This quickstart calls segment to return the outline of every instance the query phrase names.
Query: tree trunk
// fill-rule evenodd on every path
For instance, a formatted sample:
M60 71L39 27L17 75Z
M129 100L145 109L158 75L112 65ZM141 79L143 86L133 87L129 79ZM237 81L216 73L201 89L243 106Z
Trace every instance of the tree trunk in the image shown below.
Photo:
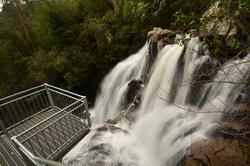
M29 29L28 30L29 21L26 15L23 11L22 6L21 8L21 4L19 0L14 0L14 4L17 11L17 13L21 23L21 25L23 28L27 44L29 45L30 48L31 46L32 53L36 52L36 48L35 45L32 40L30 36Z

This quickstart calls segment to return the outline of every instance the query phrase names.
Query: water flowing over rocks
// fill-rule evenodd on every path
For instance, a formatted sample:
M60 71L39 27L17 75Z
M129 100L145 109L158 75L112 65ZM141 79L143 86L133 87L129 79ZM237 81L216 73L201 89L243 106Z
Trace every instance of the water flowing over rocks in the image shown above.
M69 153L62 161L71 165L105 166L197 166L246 165L250 164L249 158L250 150L249 106L250 102L248 93L250 74L250 54L245 55L245 57L221 63L210 56L208 51L204 49L197 36L188 35L182 45L173 43L178 37L173 31L155 28L147 35L150 37L144 47L137 53L117 65L105 79L102 85L102 93L97 100L97 104L94 109L95 113L94 128L91 135L85 143L79 143L78 148Z
M249 162L250 158L249 156L250 148L249 144L250 142L250 128L249 113L250 109L249 106L243 105L236 105L235 108L239 109L237 113L231 114L228 117L227 115L222 119L218 123L218 127L210 137L203 139L191 145L190 149L190 153L186 155L185 159L186 163L185 166L199 166L197 165L216 166L226 165L235 166L245 166L250 164Z

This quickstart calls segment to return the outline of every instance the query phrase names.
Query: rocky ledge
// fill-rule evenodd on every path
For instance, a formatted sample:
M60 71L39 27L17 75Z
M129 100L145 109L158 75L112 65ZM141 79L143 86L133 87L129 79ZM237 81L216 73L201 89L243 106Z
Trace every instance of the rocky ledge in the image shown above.
M221 120L218 124L218 128L213 132L213 134L206 139L201 140L198 142L192 144L190 148L190 153L185 156L185 166L221 166L225 165L236 166L250 166L250 125L249 116L250 106L237 105L238 110L237 114L233 114L229 115Z

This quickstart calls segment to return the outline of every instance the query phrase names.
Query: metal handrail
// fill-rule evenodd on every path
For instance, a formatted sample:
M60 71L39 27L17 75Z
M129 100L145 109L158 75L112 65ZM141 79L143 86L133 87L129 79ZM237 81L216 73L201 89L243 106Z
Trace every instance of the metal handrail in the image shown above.
M39 112L38 111L35 115L34 113L31 117L28 117L24 119L19 122L18 122L11 126L7 128L5 128L6 132L8 130L10 130L22 123L28 120L34 116L35 116L45 111L50 109L51 107L52 106L49 107L44 109ZM3 126L5 127L4 124ZM1 135L1 130L0 133Z
M80 99L85 97L83 96L80 98L76 98L63 93L62 93L59 91L52 89L49 88L49 91L54 92L59 94L63 94L65 96L75 100L79 100Z
M26 141L38 133L47 128L49 127L47 126L50 126L54 123L58 121L62 118L66 116L72 112L69 112L67 113L58 119L47 125L38 131L37 131L33 134L21 142L25 142ZM16 138L17 138L26 133L35 128L49 119L51 119L51 117L50 117L46 119L40 123L34 126L28 130L27 130L24 132L16 136ZM61 110L61 111L53 115L54 116L55 116L64 111L65 110ZM74 109L74 110L82 106L84 104L82 104L80 105L75 108Z
M0 107L3 114L9 115L11 119L6 122L9 126L5 127L3 123L0 123L0 127L4 130L0 132L6 134L10 129L26 123L26 121L38 117L42 114L46 113L44 119L40 118L35 125L31 126L23 131L21 129L20 133L15 133L15 136L11 138L25 161L28 165L37 166L47 165L56 166L68 166L66 165L49 159L55 159L65 152L66 148L70 146L78 139L89 131L91 126L86 97L56 87L46 83L35 87L1 99ZM50 147L53 142L57 142L53 149L46 149ZM29 111L33 111L33 115L29 114ZM26 112L28 112L29 117L26 116ZM43 136L41 140L37 138ZM45 139L45 143L40 141ZM22 114L20 118L18 114ZM17 120L13 118L17 116ZM60 131L56 131L58 127ZM64 129L66 130L66 134L64 133ZM33 141L37 141L36 145ZM47 142L52 139L52 142ZM5 100L5 103L1 102ZM51 113L47 111L52 111Z
M0 99L0 103L1 102L12 97L20 95L27 92L31 91L35 89L37 89L41 87L45 87L43 86L47 83L40 85L26 90L16 93L12 95L10 95Z
M64 110L76 104L78 102L74 102L76 103L73 103L65 108L56 113L49 117L45 119L33 126L27 130L26 130L18 135L16 136L19 137L24 134L30 131L40 125L52 118L64 111L66 111Z
M80 98L86 98L86 97L72 92L62 89L59 88L46 83L42 85L46 86L45 87L47 86L48 87L56 89L60 91L64 91L63 92L76 96L78 96Z
M46 159L39 157L38 157L34 155L24 146L19 142L15 136L11 138L18 149L18 151L22 154L23 154L36 166L44 166L38 163L39 161L40 162L44 164L46 164L50 166L70 166L59 162L58 162L51 160ZM28 162L30 161L25 161ZM38 162L36 162L37 160Z
M31 101L33 102L29 103L25 102L26 105L25 106L23 100L27 100L27 98L37 94L42 95L47 91L62 95L76 101L80 99L85 102L86 98L86 97L69 91L61 89L57 87L45 83L45 84L40 85L9 96L0 99L0 110L3 114L7 113L10 117L11 119L7 121L8 125L5 125L2 120L3 127L0 128L4 128L4 130L8 131L23 122L30 118L31 117L26 116L19 119L19 115L16 120L15 116L19 114L24 114L23 112L28 111L26 110L31 110L30 104L35 104L33 100ZM9 107L13 107L13 103L18 105L19 109L20 109L19 100L23 103L20 104L26 108L20 112L16 113L14 109L11 113L11 111L9 111ZM50 106L46 106L46 107L42 109L45 110L49 108L54 106L54 104L50 103ZM51 96L47 93L47 97L50 102L51 102ZM35 102L40 102L40 99L33 99L35 100L37 100ZM37 113L32 115L34 116L40 113L41 111L39 112L35 112ZM4 132L0 130L0 134ZM44 96L42 97L46 97L46 96Z
M10 118L2 119L6 121L3 124L7 132L16 126L25 121L33 117L29 115L33 109L32 105L39 104L39 102L43 102L42 107L40 107L39 111L35 110L35 114L32 115L34 116L42 112L50 107L46 102L44 103L46 97L44 93L45 89L44 85L40 85L23 91L0 99L0 110L4 116L9 117ZM29 97L31 97L36 95L40 96L33 99ZM16 109L19 110L17 114ZM1 135L2 131L0 131Z
M40 89L42 90L39 90L29 94L23 96L10 101L3 103L5 104L0 104L0 107L10 103L14 101L16 101L22 99L26 97L31 96L40 92L44 91L44 89ZM11 96L14 97L14 95Z

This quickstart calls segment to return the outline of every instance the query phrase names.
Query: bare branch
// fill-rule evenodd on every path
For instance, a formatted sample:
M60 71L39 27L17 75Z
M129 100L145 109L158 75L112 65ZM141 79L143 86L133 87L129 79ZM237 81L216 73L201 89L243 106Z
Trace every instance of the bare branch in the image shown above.
M219 128L220 131L226 134L234 136L243 136L249 134L250 134L250 131L243 132L239 133L233 133L226 131L221 128Z
M196 113L226 113L222 111L195 111L188 108L185 108L175 103L171 102L164 98L158 95L156 96L163 100L172 105L186 111Z

